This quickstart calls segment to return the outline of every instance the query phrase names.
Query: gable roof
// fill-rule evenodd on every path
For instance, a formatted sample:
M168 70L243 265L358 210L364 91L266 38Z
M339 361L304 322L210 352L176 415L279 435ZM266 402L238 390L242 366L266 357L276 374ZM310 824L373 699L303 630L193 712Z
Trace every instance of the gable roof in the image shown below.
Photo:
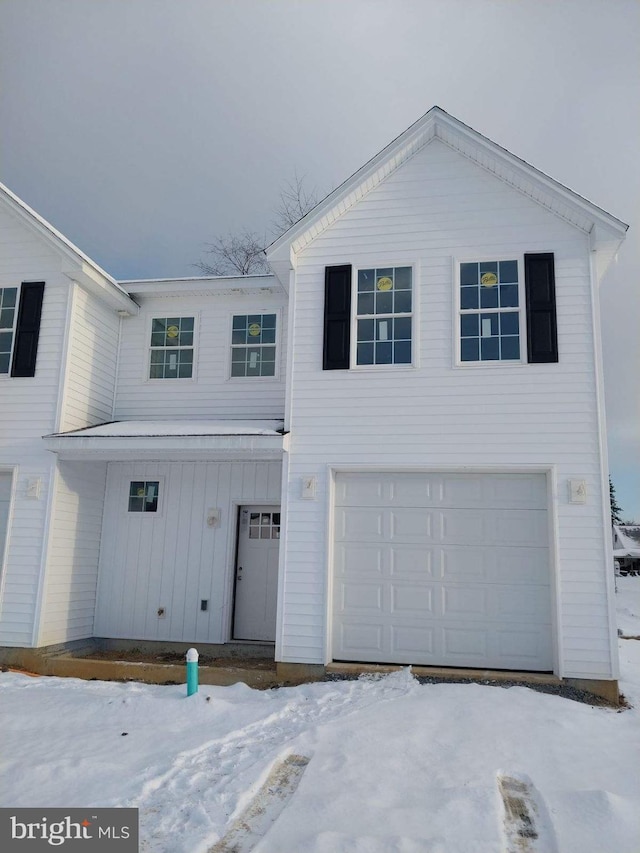
M625 556L636 557L640 557L640 525L613 525L614 533L617 541L614 541L615 548L614 555L620 557Z
M70 263L63 266L63 271L70 279L79 281L95 293L113 304L116 309L121 308L133 314L137 312L137 305L122 286L113 278L52 225L29 206L6 186L0 182L0 201L11 214L21 221L32 231L42 237Z
M615 254L628 228L625 223L561 184L449 114L438 106L434 106L406 130L321 201L308 213L271 244L265 251L270 264L285 286L288 282L288 273L296 255L346 211L432 140L436 138L587 234L591 235L593 249L606 253L608 260Z

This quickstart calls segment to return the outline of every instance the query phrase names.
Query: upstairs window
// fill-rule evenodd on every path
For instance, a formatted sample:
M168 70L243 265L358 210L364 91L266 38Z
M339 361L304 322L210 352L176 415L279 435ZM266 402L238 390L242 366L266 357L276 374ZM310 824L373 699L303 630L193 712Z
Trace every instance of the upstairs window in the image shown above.
M9 374L14 340L14 335L16 316L17 288L14 287L10 288L0 288L0 374Z
M521 361L521 323L521 307L522 299L517 260L460 263L459 314L460 362Z
M356 365L373 365L412 364L412 267L397 267L358 269L355 313L356 333Z
M152 319L149 379L174 379L191 378L193 374L194 336L194 317L167 317Z
M232 326L231 357L231 377L270 377L275 376L276 355L276 314L255 314L251 315L237 315L233 317Z

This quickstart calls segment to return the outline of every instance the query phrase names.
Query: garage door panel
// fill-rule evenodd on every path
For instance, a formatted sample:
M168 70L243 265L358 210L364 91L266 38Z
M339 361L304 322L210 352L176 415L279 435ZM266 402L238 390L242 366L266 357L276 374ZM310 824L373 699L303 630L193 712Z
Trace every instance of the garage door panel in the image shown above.
M382 584L358 582L360 583L343 583L340 585L341 589L341 611L345 613L361 613L366 612L374 614L382 612L385 589Z
M344 649L347 657L357 655L356 659L372 661L383 660L385 653L383 642L383 627L375 622L359 622L355 623L347 622L340 626L338 640L340 647Z
M335 547L336 575L348 577L362 575L366 576L381 575L383 570L383 564L386 548L382 545L369 545L358 543L354 544L340 544Z
M389 523L389 537L391 541L399 540L409 543L419 543L428 544L439 539L438 520L438 512L423 508L401 508L392 510L388 513Z
M490 616L490 608L488 602L488 592L484 587L477 585L471 586L461 585L457 587L445 587L442 591L442 610L443 616L456 618L462 616L476 618Z
M383 539L384 519L384 511L373 508L346 508L338 511L337 524L337 535L339 541L374 541Z
M546 501L546 479L544 475L378 473L373 475L338 474L336 497L352 505L336 507L334 659L511 669L552 670L551 600Z
M488 631L475 627L464 628L460 627L449 627L442 630L443 646L443 655L448 663L455 662L454 665L474 666L474 662L478 665L483 665L488 656Z
M418 577L424 580L433 579L436 575L440 577L441 551L430 547L419 547L412 545L403 545L395 544L387 548L389 572L394 579L410 579L414 577Z
M435 652L435 632L433 628L418 626L402 625L404 626L392 626L390 636L390 652L393 657L409 654L413 656L419 655L423 661L433 657Z
M402 585L394 584L391 587L391 597L390 606L391 612L395 618L401 618L405 616L415 616L424 617L434 615L434 590L432 586L406 584Z

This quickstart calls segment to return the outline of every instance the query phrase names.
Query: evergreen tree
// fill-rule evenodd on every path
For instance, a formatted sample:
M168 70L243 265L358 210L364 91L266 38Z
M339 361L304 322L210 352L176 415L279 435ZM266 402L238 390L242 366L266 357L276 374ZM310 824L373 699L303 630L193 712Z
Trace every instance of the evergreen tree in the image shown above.
M610 476L609 476L610 497L611 517L612 524L622 524L622 518L621 516L622 510L617 501L615 494L615 489Z

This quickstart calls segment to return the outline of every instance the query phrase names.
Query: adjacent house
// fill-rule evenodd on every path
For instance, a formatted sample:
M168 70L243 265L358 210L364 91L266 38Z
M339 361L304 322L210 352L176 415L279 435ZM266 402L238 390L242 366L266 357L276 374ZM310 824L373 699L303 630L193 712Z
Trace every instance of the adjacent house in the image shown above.
M604 695L617 695L617 658L597 287L628 227L435 106L266 250L273 275L116 282L5 188L0 194L0 554L2 558L0 645L9 648L49 647L97 638L213 644L237 641L272 643L282 679L320 674L333 661L551 673Z
M640 525L630 524L614 524L612 528L614 555L617 571L623 575L631 574L635 575L640 572Z

